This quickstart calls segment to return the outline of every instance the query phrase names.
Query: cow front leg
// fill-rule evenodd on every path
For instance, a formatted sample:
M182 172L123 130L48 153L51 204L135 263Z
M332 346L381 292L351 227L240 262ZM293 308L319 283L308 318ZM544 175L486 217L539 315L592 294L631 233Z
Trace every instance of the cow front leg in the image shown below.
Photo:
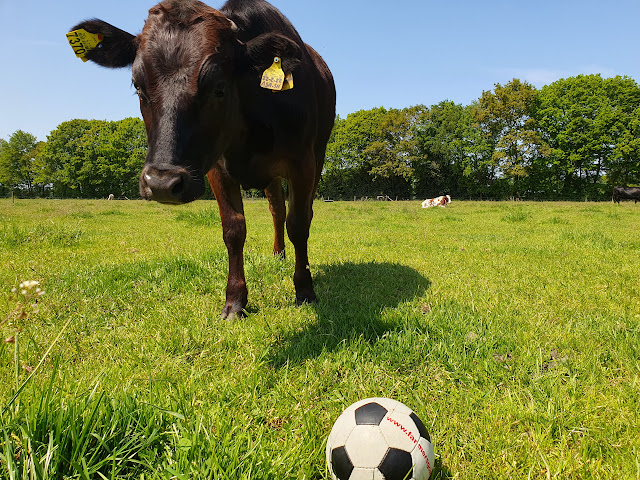
M317 303L317 298L313 286L308 257L308 242L310 225L313 215L312 204L315 191L314 185L308 180L298 179L298 181L291 181L289 185L290 190L289 199L289 211L286 221L287 232L295 251L295 270L293 279L296 293L296 304L300 305L304 303Z
M274 245L273 250L274 254L279 255L284 258L285 256L285 241L284 236L286 213L286 209L284 195L281 178L277 177L272 180L270 185L264 190L269 203L269 207L273 218L274 230Z
M246 226L240 185L217 163L207 175L210 184L218 204L222 225L223 237L228 253L228 278L226 290L226 302L221 314L222 319L232 319L236 316L240 317L245 315L244 310L247 304L248 292L245 277L243 259L243 250L246 237Z

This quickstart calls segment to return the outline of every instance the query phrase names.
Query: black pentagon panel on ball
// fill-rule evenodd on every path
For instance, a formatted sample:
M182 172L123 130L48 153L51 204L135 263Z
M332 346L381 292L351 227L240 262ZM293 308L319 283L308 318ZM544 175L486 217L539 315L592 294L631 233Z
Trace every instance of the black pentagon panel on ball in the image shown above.
M430 442L431 442L430 436L425 426L418 416L413 412L412 412L410 416L410 417L414 422L418 429L421 437L425 438L426 439Z
M379 425L382 421L388 412L388 410L381 405L375 402L371 402L356 409L355 413L356 425Z
M331 457L331 462L334 473L339 480L348 480L354 468L354 467L347 453L346 448L343 446L332 450Z
M384 476L384 480L410 480L413 467L412 455L406 451L390 447L378 468L378 469Z

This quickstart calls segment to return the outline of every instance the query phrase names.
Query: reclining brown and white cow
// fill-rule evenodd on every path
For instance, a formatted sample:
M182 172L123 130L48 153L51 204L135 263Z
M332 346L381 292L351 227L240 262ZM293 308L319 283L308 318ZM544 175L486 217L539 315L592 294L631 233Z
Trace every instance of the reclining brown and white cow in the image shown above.
M437 206L444 207L451 202L451 198L448 194L430 199L427 199L422 202L422 208L429 208Z

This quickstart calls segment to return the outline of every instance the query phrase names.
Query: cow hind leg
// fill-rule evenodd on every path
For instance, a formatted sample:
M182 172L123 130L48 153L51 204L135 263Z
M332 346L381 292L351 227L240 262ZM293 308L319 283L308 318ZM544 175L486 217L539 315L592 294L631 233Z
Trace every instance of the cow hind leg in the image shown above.
M207 175L218 204L222 225L223 237L228 253L228 277L226 291L226 302L221 314L221 318L228 319L244 316L244 310L247 304L248 292L245 277L243 259L243 250L246 237L246 226L240 186L236 181L231 178L224 169L217 164Z
M289 188L289 210L286 221L287 232L295 250L295 270L293 279L296 293L296 305L307 303L317 303L317 298L313 286L308 257L308 242L310 225L313 215L312 204L316 186L316 175L306 177L300 176L290 179Z
M274 242L273 253L285 258L285 241L284 237L286 214L286 210L284 194L282 183L282 179L277 176L265 190L264 190L269 203L269 207L273 218L274 232Z

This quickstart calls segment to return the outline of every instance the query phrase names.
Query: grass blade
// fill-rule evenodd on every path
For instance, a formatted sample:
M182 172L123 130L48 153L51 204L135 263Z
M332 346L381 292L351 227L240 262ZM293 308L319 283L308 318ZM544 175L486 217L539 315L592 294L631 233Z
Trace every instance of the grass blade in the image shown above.
M4 415L27 385L29 382L38 371L46 359L53 348L60 339L62 335L66 329L73 319L72 316L65 324L57 336L51 344L36 366L24 382L20 386L10 400L5 406L0 414L0 417L3 417Z

